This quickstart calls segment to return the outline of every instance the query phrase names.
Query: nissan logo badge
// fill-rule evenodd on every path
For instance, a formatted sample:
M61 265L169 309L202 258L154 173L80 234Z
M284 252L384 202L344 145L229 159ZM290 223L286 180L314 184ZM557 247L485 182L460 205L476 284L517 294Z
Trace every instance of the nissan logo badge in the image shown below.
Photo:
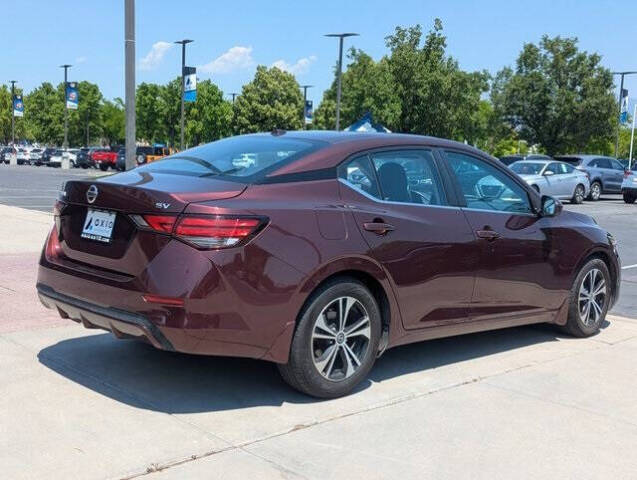
M98 189L95 185L91 185L88 189L86 193L86 197L87 201L91 204L94 203L98 195Z

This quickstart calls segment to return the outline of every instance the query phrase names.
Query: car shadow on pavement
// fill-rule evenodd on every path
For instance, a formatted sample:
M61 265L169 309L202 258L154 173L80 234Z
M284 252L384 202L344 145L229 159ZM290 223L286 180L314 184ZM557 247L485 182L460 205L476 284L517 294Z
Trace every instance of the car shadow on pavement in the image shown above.
M191 413L237 409L259 406L276 406L285 403L312 403L320 401L291 390L279 377L276 366L269 362L236 358L198 356L160 351L144 343L115 339L111 334L98 334L64 340L43 349L38 354L38 359L44 365L59 374L87 388L118 401L135 407L168 413ZM371 384L410 373L429 370L442 366L513 350L534 344L555 341L561 336L555 328L547 325L536 325L447 338L397 347L386 352L377 362L367 380L358 387L358 391L368 388Z

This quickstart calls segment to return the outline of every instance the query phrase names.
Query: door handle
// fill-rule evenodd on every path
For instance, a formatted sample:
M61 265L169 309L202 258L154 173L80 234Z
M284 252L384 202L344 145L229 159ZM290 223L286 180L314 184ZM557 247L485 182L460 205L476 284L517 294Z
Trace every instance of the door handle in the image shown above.
M485 229L481 230L477 230L476 233L477 237L482 239L486 239L487 240L492 241L500 237L499 233L493 230L488 229Z
M363 228L368 231L372 232L378 235L384 235L391 231L395 230L395 227L393 225L382 222L367 222L363 224Z

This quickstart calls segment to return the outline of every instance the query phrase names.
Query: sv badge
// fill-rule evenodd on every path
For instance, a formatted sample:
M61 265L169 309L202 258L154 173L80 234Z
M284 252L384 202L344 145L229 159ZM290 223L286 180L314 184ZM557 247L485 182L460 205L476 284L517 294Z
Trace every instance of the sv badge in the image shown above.
M167 209L169 208L171 204L169 203L156 202L155 205L156 208L161 209Z

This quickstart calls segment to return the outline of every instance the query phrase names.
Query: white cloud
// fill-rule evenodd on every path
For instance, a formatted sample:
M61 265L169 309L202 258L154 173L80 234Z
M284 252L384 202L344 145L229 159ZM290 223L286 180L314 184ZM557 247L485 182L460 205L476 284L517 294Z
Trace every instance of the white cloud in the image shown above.
M75 58L75 63L77 64L81 64L86 62L88 57L82 56Z
M143 70L150 70L158 66L162 61L164 56L169 49L173 46L171 43L163 41L158 41L152 45L151 49L146 56L141 59L140 64L140 68Z
M314 55L298 59L295 63L291 64L282 59L275 61L272 65L272 67L276 67L284 71L286 71L295 75L307 73L312 63L313 63L318 59Z
M254 61L252 57L252 47L238 46L234 46L207 64L199 66L198 70L205 73L216 74L226 74L238 70L248 68L254 65Z

